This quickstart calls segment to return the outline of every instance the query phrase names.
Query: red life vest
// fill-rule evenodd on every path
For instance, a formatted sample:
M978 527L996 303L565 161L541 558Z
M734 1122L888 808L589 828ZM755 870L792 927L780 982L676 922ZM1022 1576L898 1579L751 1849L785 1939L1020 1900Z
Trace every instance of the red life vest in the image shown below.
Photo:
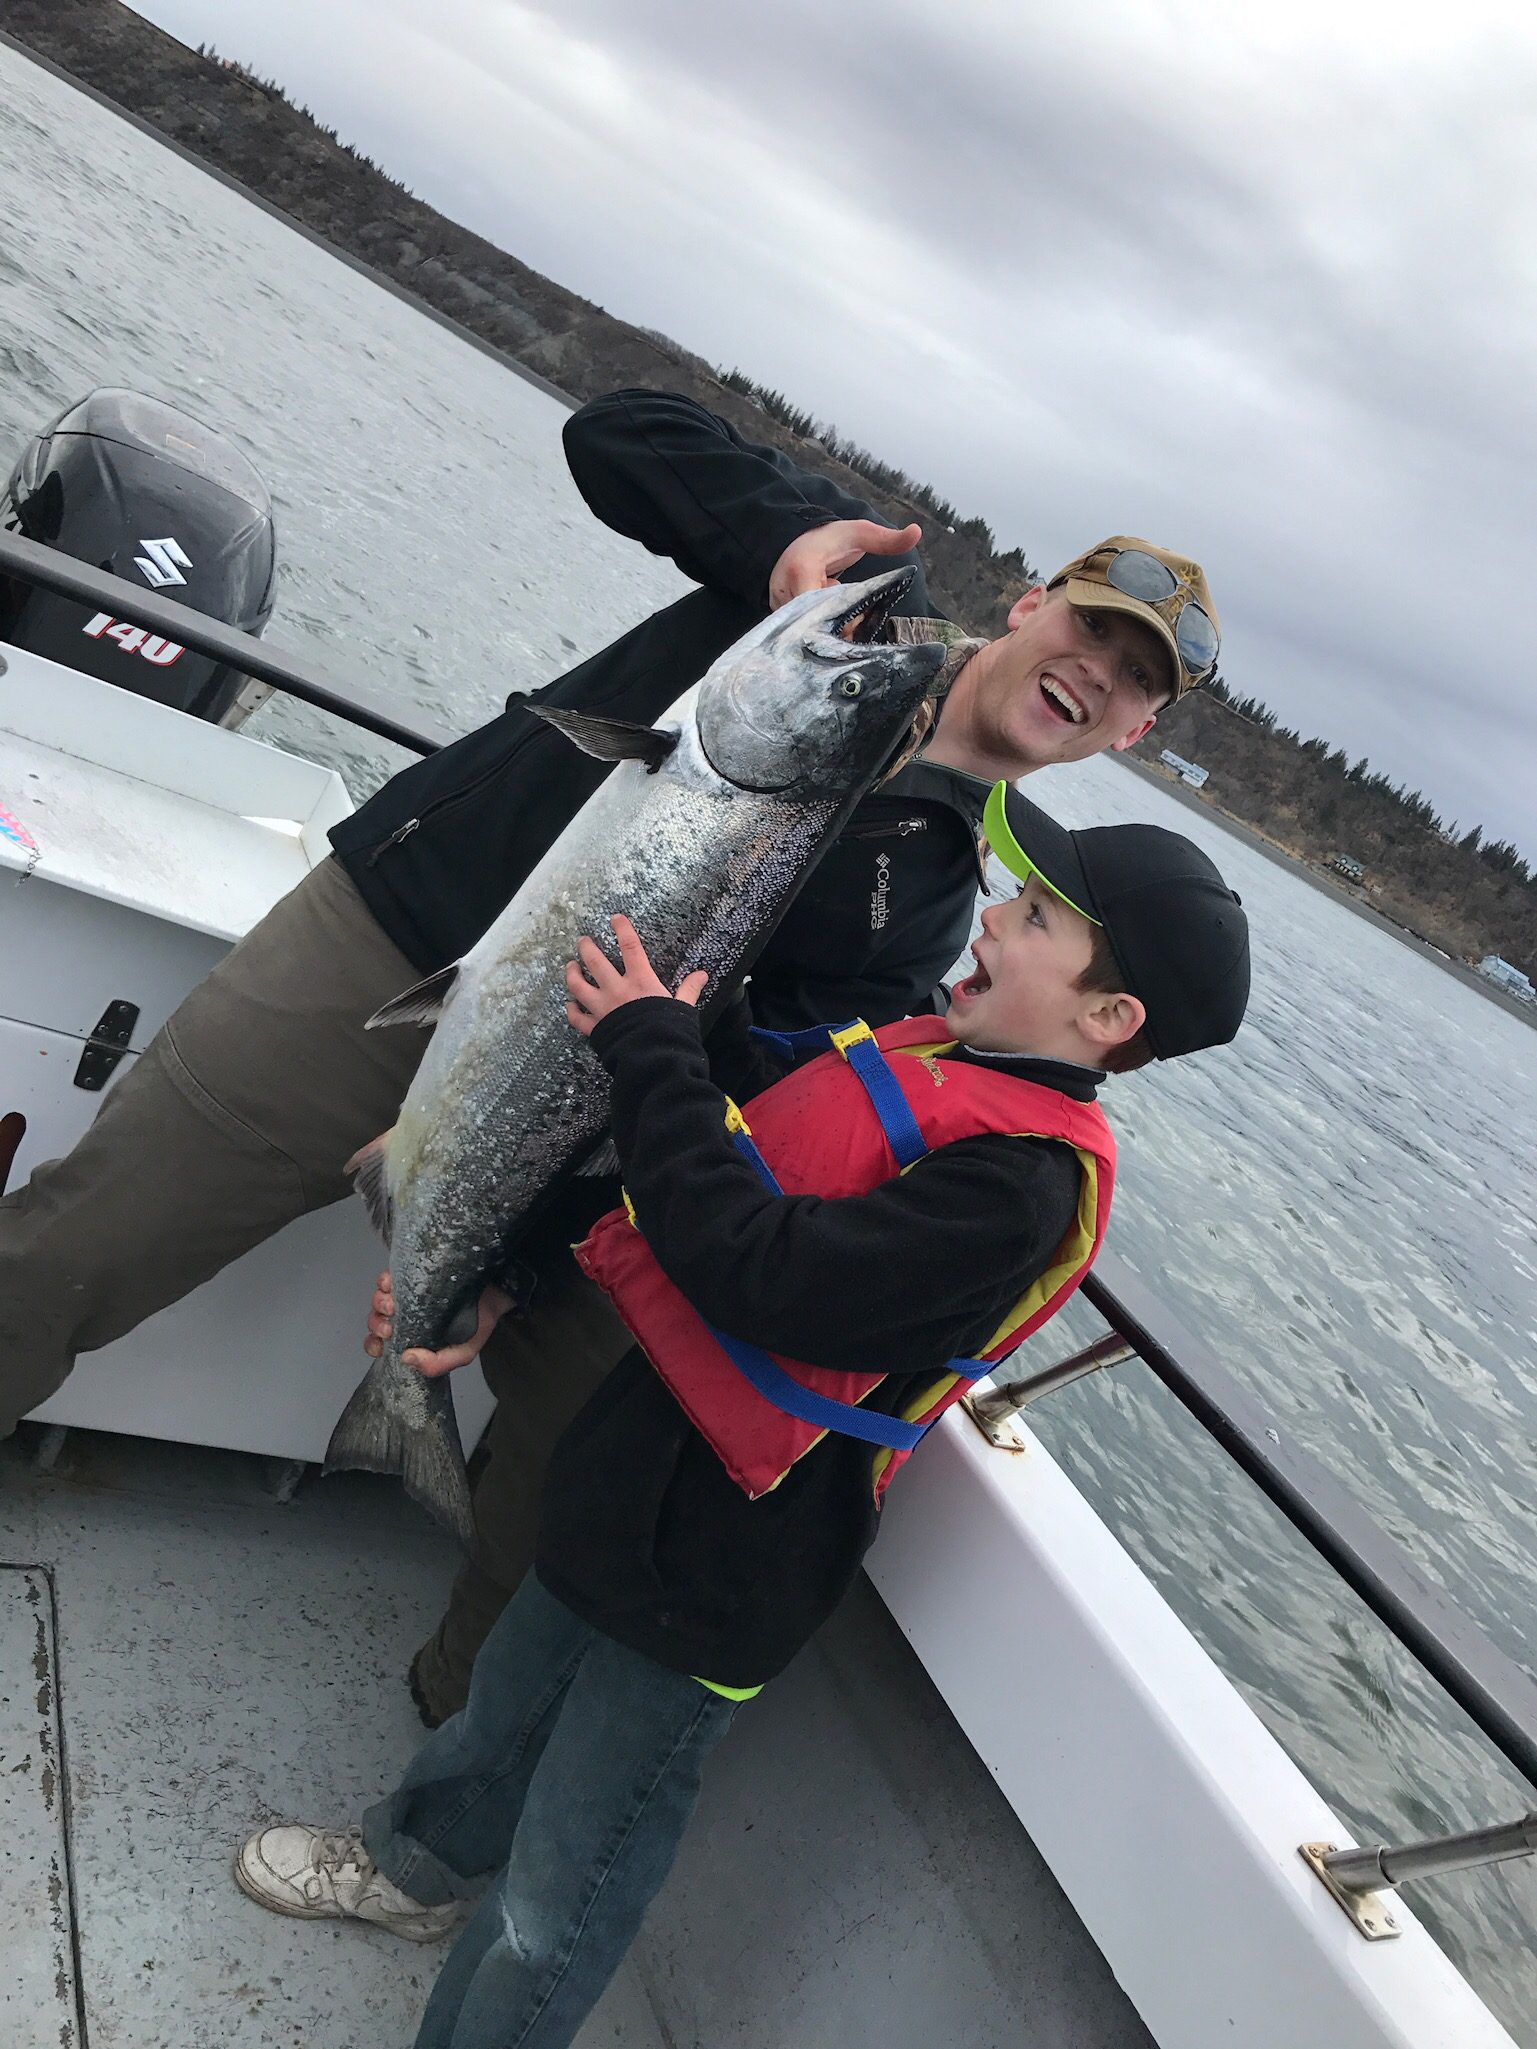
M861 1023L830 1033L834 1049L804 1065L749 1102L750 1121L728 1101L727 1123L767 1181L789 1195L853 1196L871 1191L927 1149L986 1133L1060 1140L1077 1152L1083 1179L1076 1218L1048 1266L1003 1319L977 1360L952 1360L919 1388L893 1419L857 1407L886 1376L833 1370L768 1354L723 1337L702 1319L657 1264L628 1205L603 1216L575 1252L579 1264L603 1289L679 1403L751 1499L768 1491L832 1428L877 1443L872 1475L877 1498L927 1427L983 1372L1041 1326L1077 1288L1103 1242L1115 1172L1114 1138L1099 1106L979 1063L946 1060L955 1047L939 1018L925 1016L871 1030Z

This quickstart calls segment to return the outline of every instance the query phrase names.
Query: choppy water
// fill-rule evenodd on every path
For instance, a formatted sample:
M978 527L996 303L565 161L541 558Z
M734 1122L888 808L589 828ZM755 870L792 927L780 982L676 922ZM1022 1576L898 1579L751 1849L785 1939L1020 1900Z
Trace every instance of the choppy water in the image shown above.
M1124 1152L1114 1244L1511 1655L1528 1658L1537 1542L1537 1033L1116 763L1055 772L1036 792L1070 825L1144 817L1193 834L1243 894L1256 934L1252 1019L1232 1052L1126 1078L1108 1093ZM283 569L270 640L304 650L398 706L465 729L680 591L678 577L592 523L564 473L555 403L83 98L0 47L0 464L51 414L98 382L134 384L185 405L238 440L273 491ZM1060 1395L1039 1423L1054 1451L1364 1841L1513 1818L1531 1795L1140 1368L1131 1367ZM1414 1904L1520 2041L1537 2049L1537 1872L1511 1865L1415 1889ZM334 762L359 794L395 765L389 751L300 708L273 705L254 728Z

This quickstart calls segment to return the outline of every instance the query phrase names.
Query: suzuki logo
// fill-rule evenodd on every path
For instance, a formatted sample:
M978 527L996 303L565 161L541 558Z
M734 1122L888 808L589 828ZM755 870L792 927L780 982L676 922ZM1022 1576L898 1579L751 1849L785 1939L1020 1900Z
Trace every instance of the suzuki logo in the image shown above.
M144 555L135 557L135 564L150 585L157 588L186 583L186 578L181 572L192 568L192 562L173 537L166 537L158 540L142 539L139 544L145 551Z

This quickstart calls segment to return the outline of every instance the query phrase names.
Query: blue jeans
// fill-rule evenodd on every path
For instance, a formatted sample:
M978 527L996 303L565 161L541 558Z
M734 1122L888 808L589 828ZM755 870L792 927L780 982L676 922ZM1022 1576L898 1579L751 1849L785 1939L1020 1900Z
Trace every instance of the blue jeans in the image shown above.
M430 1906L474 1895L489 1874L500 1873L452 1948L429 2000L415 2049L562 2049L571 2042L629 1947L668 1872L697 1798L703 1761L730 1725L735 1705L696 1682L621 1646L584 1623L528 1575L475 1660L467 1705L423 1744L394 1794L364 1815L363 1838L378 1867L407 1895Z

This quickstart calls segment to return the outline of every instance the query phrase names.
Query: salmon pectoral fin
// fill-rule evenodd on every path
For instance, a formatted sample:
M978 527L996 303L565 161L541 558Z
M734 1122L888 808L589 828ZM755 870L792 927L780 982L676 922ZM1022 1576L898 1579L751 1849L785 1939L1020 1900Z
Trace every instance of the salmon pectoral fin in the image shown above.
M439 1350L467 1343L474 1338L479 1326L479 1297L475 1296L461 1305L445 1325L435 1348Z
M609 761L642 760L653 774L666 761L678 743L679 735L627 721L576 713L548 705L528 703L526 709L565 735L581 750L598 759Z
M365 1204L370 1220L387 1246L391 1243L394 1221L392 1200L387 1183L387 1148L393 1127L362 1148L349 1159L344 1170L352 1176L355 1189Z
M373 1365L350 1398L330 1438L322 1468L325 1474L352 1469L399 1475L407 1493L468 1548L474 1537L474 1523L466 1467L449 1389L445 1381L431 1382L426 1423L412 1423L400 1414L398 1404L389 1399L389 1377L404 1370L387 1356Z
M425 1028L433 1026L438 1022L459 974L460 963L454 962L410 987L376 1011L366 1022L365 1029L373 1030L395 1025L412 1024Z

